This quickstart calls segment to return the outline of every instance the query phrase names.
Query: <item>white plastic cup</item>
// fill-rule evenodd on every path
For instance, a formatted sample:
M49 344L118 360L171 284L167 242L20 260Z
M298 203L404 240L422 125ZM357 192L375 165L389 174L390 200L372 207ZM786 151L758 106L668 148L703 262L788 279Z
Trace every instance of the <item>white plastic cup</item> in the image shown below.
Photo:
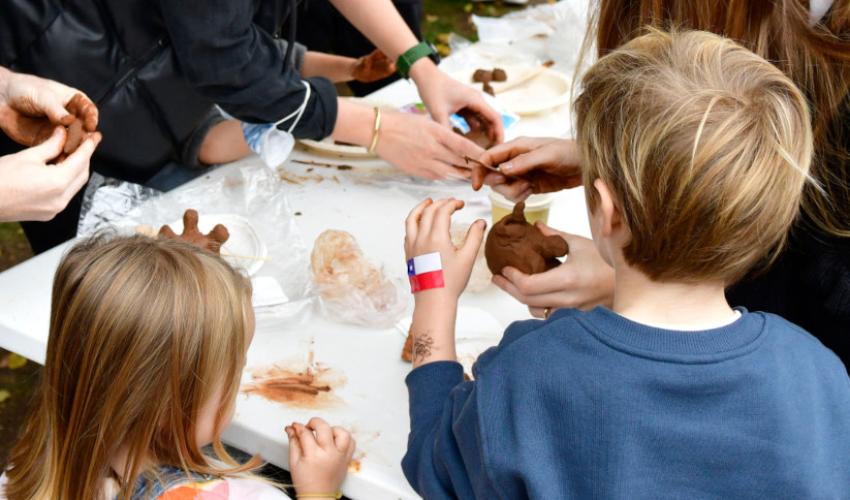
M533 224L538 221L548 224L548 220L550 209L554 199L554 195L550 193L538 194L529 196L525 201L524 215L527 222ZM491 190L489 196L491 203L491 214L493 225L513 211L515 203L497 192Z

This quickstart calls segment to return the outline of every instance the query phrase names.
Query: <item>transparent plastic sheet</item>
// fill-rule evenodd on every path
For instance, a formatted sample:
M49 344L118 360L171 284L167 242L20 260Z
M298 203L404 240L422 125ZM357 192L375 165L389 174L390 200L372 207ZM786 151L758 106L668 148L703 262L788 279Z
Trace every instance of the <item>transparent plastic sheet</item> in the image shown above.
M97 214L90 217L98 223L86 225L86 230L98 230L108 225L116 228L122 234L131 234L144 229L157 231L162 225L181 221L184 211L189 208L197 210L203 219L205 215L221 215L241 217L246 220L266 251L266 256L243 255L235 256L236 266L244 269L261 262L254 275L274 278L280 285L290 304L311 298L308 252L276 172L263 166L245 165L216 171L168 193L151 196L141 195L130 210L121 211L126 200L119 198L121 204L108 203L116 198L110 194L94 195L94 209ZM121 192L134 192L136 188L121 186L114 189ZM242 260L247 264L238 265Z
M79 236L89 236L101 230L112 226L134 208L146 201L161 194L159 191L136 184L105 177L96 173L92 173L83 199L80 219L77 232Z

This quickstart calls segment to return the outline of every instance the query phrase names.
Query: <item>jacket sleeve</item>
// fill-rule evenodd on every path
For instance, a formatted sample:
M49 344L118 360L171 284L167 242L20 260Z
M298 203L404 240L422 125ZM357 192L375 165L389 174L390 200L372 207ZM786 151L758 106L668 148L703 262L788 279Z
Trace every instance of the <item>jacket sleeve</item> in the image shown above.
M304 103L307 90L298 72L283 60L283 54L273 38L253 23L253 2L249 0L159 0L159 6L182 73L198 92L213 101L230 114L244 121L258 123L273 123L293 114L293 118L281 123L280 128L288 130L295 119L294 114ZM334 127L337 114L336 92L331 82L323 78L303 79L310 87L310 97L293 133L298 138L320 139L329 136Z

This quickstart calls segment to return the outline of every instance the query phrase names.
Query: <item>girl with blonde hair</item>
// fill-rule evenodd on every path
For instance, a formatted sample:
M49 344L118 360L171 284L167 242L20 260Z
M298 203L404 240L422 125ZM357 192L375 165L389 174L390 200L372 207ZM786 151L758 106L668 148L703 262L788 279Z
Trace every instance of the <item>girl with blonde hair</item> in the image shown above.
M60 263L54 279L47 357L34 407L23 434L11 454L2 493L10 500L48 498L58 500L95 499L201 498L232 499L244 498L281 499L289 498L274 485L251 474L262 463L257 456L242 464L225 451L219 437L232 417L247 350L255 332L250 282L216 255L183 242L135 236L118 238L98 237L75 245ZM285 428L290 440L290 466L298 495L311 498L335 498L355 446L349 434L316 418L306 425L296 424ZM213 456L204 450L212 443Z
M730 38L774 64L804 92L811 111L815 149L811 172L816 181L807 186L800 204L801 214L793 228L785 248L767 271L755 272L727 292L731 304L776 313L810 331L850 366L850 177L850 0L595 0L591 8L592 16L585 47L593 46L600 58L640 35L646 26L666 30L673 28L709 31ZM510 267L493 281L529 307L532 313L541 317L560 307L590 308L598 304L610 304L613 288L613 270L605 264L587 239L545 228L546 234L562 234L571 248L570 260L553 270L530 277ZM476 172L474 186L486 182L513 199L521 199L534 192L554 191L580 185L582 158L573 140L538 138L521 138L493 148L479 159L486 164L499 166L504 175Z

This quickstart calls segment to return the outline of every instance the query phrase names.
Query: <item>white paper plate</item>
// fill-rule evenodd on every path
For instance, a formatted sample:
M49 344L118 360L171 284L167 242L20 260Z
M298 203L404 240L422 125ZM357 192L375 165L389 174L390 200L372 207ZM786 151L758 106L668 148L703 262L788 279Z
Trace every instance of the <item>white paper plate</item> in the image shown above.
M521 115L531 115L546 112L569 102L571 83L567 77L561 73L550 68L543 70L539 75L503 92L499 92L502 88L524 78L531 73L539 70L536 66L507 66L501 66L505 69L508 78L506 82L490 82L496 94L495 99L506 110ZM475 68L453 73L454 78L481 91L482 84L471 82Z
M256 274L265 262L268 256L268 249L262 241L251 223L246 219L240 216L232 214L200 214L198 226L200 231L205 234L209 233L216 224L223 224L229 232L229 239L221 246L221 254L224 259L233 266L239 269L243 269L250 277ZM183 223L181 219L168 224L177 235L183 232Z

